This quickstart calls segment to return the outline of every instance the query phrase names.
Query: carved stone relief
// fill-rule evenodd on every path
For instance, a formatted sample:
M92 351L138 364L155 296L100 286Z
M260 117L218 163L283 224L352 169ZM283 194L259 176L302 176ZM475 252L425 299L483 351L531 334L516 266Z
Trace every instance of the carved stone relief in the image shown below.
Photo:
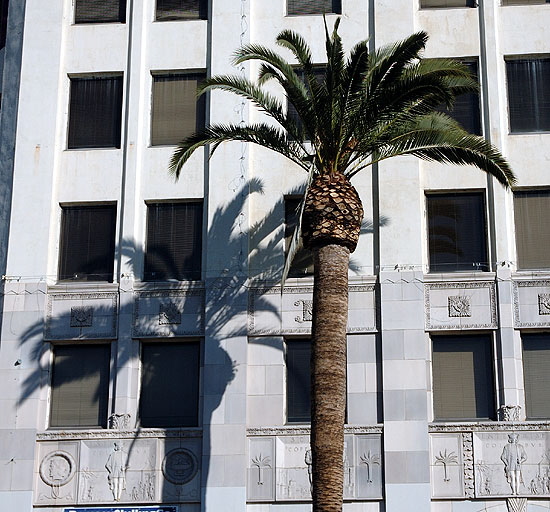
M188 289L173 289L150 291L141 291L134 294L135 298L134 303L133 336L141 338L146 337L191 336L204 335L204 304L205 300L204 289L196 288Z
M550 294L546 293L542 293L538 295L539 313L539 315L550 315Z
M117 334L118 292L76 293L55 293L48 293L47 300L45 320L44 339L48 341L52 340L93 339L109 339L116 338Z
M515 497L513 498L509 498L507 499L507 503L508 511L511 512L526 512L527 510L527 498L519 498Z
M131 415L128 413L121 414L117 413L113 413L109 418L109 428L116 430L128 430L130 425L130 421Z
M303 435L292 436L261 437L249 437L248 497L248 501L302 501L311 499L312 466L309 436ZM381 442L380 435L346 435L344 450L344 499L380 499L382 495L382 473Z
M504 405L499 408L499 413L501 421L521 421L521 406L517 405L512 406L508 405Z
M433 498L459 498L464 497L464 472L463 449L463 442L461 434L431 434L430 439L430 454L432 493Z
M475 462L476 474L476 497L517 496L550 496L550 432L537 432L521 431L512 432L478 433L474 435Z
M294 303L295 306L302 306L302 311L300 315L295 317L295 321L299 323L309 322L312 321L313 305L313 300L299 300Z
M425 316L426 329L431 331L463 329L497 329L497 314L495 284L491 282L472 281L474 282L440 283L425 283Z
M513 286L514 326L517 328L538 328L550 326L550 281L546 280L530 280L528 281L514 281Z
M43 455L40 460L36 495L37 505L67 505L115 503L196 502L200 497L200 470L199 463L201 438L160 439L135 437L128 439L85 439L78 441L39 441L39 453ZM67 451L54 448L59 446L71 448Z

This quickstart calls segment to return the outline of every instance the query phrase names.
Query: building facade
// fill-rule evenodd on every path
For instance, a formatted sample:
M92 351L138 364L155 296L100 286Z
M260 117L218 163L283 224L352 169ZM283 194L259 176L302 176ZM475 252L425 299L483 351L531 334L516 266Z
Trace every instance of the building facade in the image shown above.
M480 80L480 94L460 98L452 115L500 148L518 174L517 188L508 192L479 171L399 157L353 178L365 207L365 226L349 267L348 392L345 456L345 511L530 512L550 509L550 185L550 3L541 0L92 0L10 1L2 63L0 249L2 308L0 346L0 511L161 510L172 512L304 512L310 509L309 399L308 386L312 278L306 254L281 290L280 277L297 198L303 191L305 176L282 158L260 148L237 143L222 145L210 160L202 151L191 159L177 183L166 171L176 141L205 122L253 122L262 116L239 98L218 91L196 101L196 85L206 76L229 73L253 78L258 70L253 64L232 65L233 50L248 42L273 46L277 33L289 27L309 40L316 63L324 63L323 11L329 25L341 14L341 34L347 48L367 37L373 49L423 29L431 35L424 56L456 58L468 64Z

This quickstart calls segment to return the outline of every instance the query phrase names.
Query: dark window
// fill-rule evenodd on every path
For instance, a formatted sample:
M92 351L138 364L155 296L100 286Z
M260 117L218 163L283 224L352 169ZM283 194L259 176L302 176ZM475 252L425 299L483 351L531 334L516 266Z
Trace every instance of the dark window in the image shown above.
M208 8L208 4L207 0L157 0L156 9L156 21L182 20L203 19L207 19Z
M126 12L126 0L76 0L75 7L75 23L97 23L120 22L125 22Z
M421 0L421 8L437 8L460 7L476 7L475 0Z
M488 256L486 240L486 227L484 198L482 193L448 193L427 195L429 266L431 272L443 272L483 270L488 271Z
M142 371L140 405L140 423L142 427L194 427L198 425L199 383L200 359L200 342L172 343L159 343L142 344Z
M0 49L5 47L6 43L8 14L9 0L0 0Z
M105 148L112 147L119 148L121 139L122 93L123 82L121 76L93 78L71 78L68 144L68 149L87 148Z
M287 421L290 423L305 423L310 422L311 415L310 396L310 372L311 340L287 340L286 347L286 360L287 378L286 382L287 404Z
M495 413L494 383L493 372L493 361L490 335L464 335L462 336L432 336L433 356L432 360L433 370L433 392L434 416L436 420L473 420L494 419Z
M109 384L110 345L95 345L61 346L54 347L52 378L50 427L106 427L108 402Z
M115 205L99 205L97 206L74 206L62 207L59 270L59 280L67 280L112 281L114 265L116 209Z
M514 210L516 235L517 263L519 269L545 269L550 268L550 224L548 220L550 216L550 190L536 190L534 191L522 191L514 192Z
M151 145L172 145L178 143L188 136L204 127L205 111L205 97L203 96L197 99L197 85L206 78L204 74L172 74L168 75L153 75L153 92L151 140Z
M203 207L202 202L182 202L180 203L153 203L147 205L147 243L145 261L144 279L153 281L173 279L178 280L201 280L202 234L202 225Z
M288 252L293 235L296 227L298 215L298 209L301 199L300 197L285 197L285 256ZM313 274L314 269L313 262L313 255L311 251L305 248L301 248L295 255L289 273L289 277L301 277Z
M526 415L528 419L543 419L550 418L550 375L549 371L550 359L550 334L546 333L540 333L536 334L525 334L522 336L523 342L523 360Z
M323 14L330 13L341 14L342 10L341 7L341 0L287 0L287 15L294 15Z
M470 133L481 135L482 131L481 129L480 102L478 93L468 93L459 96L456 98L452 109L441 108L440 110L447 113L453 118L460 123L463 128ZM464 61L463 64L467 66L471 74L477 78L478 74L478 66L476 61Z
M513 59L506 61L509 112L510 120L510 130L515 133L530 132L550 131L550 58L535 58L531 59Z
M541 4L550 3L550 0L502 0L502 4L503 6L512 5L536 5Z

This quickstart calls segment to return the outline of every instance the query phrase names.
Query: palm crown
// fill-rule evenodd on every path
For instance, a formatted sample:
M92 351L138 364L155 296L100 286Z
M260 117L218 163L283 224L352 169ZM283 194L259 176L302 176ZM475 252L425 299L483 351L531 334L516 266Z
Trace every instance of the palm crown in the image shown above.
M427 41L427 33L419 32L397 43L369 53L367 40L357 43L346 60L338 30L339 18L331 35L325 25L327 63L322 77L312 61L311 52L305 40L297 33L287 30L280 33L276 40L279 45L290 50L298 63L298 68L269 48L254 44L245 45L236 51L235 64L253 60L261 61L256 83L241 77L227 75L212 77L201 84L200 93L213 89L228 90L249 100L278 123L260 122L246 125L226 124L211 125L180 143L170 162L170 170L178 177L184 164L197 148L210 144L212 154L221 142L234 140L254 143L280 153L313 174L343 174L349 178L373 163L400 155L412 155L428 160L458 164L471 164L489 173L506 186L514 182L515 178L508 164L498 150L481 137L469 134L451 117L437 110L440 105L452 106L455 96L478 89L477 84L463 64L451 59L422 59L421 54ZM286 111L281 100L262 87L268 80L276 80L282 87L296 114Z

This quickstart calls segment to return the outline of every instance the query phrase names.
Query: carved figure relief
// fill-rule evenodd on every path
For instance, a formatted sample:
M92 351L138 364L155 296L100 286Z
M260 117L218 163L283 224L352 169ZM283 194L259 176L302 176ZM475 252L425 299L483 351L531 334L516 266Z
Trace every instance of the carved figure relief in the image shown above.
M476 463L477 479L477 494L481 496L487 496L493 494L491 489L493 476L493 471L490 465L485 463L482 459Z
M151 501L155 499L155 487L154 474L150 473L145 474L141 471L141 477L137 485L132 488L131 495L133 501Z
M302 312L301 316L295 317L295 321L299 323L309 322L312 321L313 301L311 300L299 300L293 303L296 307L302 305Z
M180 325L181 323L182 313L179 307L173 302L169 302L165 303L159 303L159 325Z
M546 494L550 494L550 454L547 450L542 456L540 460L537 465L537 473L535 477L530 480L529 487L529 491L535 495Z
M522 473L522 465L527 459L527 455L522 444L518 443L519 436L516 432L508 435L508 444L504 446L501 457L500 457L505 467L505 472L506 478L511 488L513 496L520 494L520 486L524 484Z
M60 488L68 483L73 477L76 471L76 465L74 459L70 454L63 451L56 451L48 454L42 460L39 470L40 476L44 483L51 487L51 499L70 499L71 495L61 496Z
M122 491L126 489L126 472L129 466L127 464L127 455L124 451L121 443L115 441L113 449L109 456L105 466L108 472L108 479L109 487L113 495L114 501L120 501L122 495Z
M196 456L189 450L182 448L178 448L171 451L165 456L162 467L162 471L166 479L176 485L182 485L191 481L197 473L198 469L198 462Z
M538 295L539 315L550 315L550 294L546 293L542 293Z
M93 322L93 308L90 306L80 306L78 307L71 307L70 327L80 328L85 327L91 327Z
M97 475L95 474L87 468L84 468L80 470L81 485L80 483L81 488L80 493L81 497L81 501L94 501L95 497L94 492L94 484L91 482L96 479Z
M439 464L443 466L444 471L444 475L443 482L450 482L450 478L447 470L448 466L453 465L459 465L458 458L454 451L448 452L446 448L443 452L439 451L439 455L435 456L435 460L434 464L438 465Z
M448 307L449 317L471 317L471 298L468 296L448 296Z

